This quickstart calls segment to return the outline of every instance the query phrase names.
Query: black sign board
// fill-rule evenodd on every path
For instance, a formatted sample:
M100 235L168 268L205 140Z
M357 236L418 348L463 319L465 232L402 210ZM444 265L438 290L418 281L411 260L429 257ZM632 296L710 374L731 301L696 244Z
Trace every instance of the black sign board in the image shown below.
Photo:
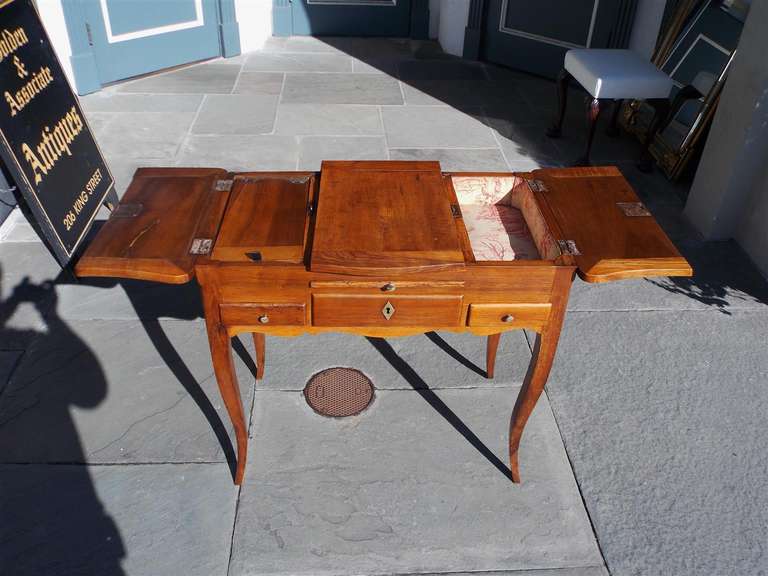
M0 152L7 168L35 221L35 226L62 266L66 266L73 256L104 200L114 187L113 178L88 126L77 99L71 89L31 0L0 0L0 92Z

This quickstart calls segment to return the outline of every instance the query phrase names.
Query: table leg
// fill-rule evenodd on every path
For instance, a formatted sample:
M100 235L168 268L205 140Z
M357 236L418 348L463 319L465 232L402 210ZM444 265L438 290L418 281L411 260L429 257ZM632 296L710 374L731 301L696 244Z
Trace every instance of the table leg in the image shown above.
M253 336L255 351L257 365L256 380L262 380L264 373L265 351L265 335L262 333L253 333Z
M212 289L202 287L206 324L214 370L221 395L231 420L235 433L237 445L237 460L234 483L240 485L243 479L247 454L247 430L245 416L233 360L231 342L229 335L221 321L218 310L217 299Z
M557 271L553 288L553 299L550 317L546 325L537 336L530 365L516 402L510 422L509 443L510 466L513 482L520 483L520 476L518 458L518 452L521 439L526 423L536 404L544 388L555 356L567 304L570 287L573 279L573 270L569 268L564 268Z
M498 345L502 334L498 333L487 336L486 366L486 375L488 379L493 379L494 377L495 362Z

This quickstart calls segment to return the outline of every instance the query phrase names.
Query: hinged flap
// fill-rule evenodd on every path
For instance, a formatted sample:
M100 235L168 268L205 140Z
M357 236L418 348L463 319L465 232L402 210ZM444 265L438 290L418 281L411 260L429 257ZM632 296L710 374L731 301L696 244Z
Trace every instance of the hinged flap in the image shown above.
M589 282L602 282L635 277L664 276L690 276L692 272L690 265L680 254L655 220L645 208L618 169L614 167L544 169L533 171L531 187L553 232L557 235L562 250L574 258L580 277Z
M210 252L229 193L225 190L219 191L217 184L227 173L221 169L145 168L137 171L120 204L100 230L75 267L77 276L99 276L140 279L171 283L186 283L194 274L193 267L197 258Z
M393 161L333 162L325 161L322 165L316 224L311 255L311 271L328 272L367 276L385 274L419 272L464 267L464 259L451 202L437 162L405 162Z

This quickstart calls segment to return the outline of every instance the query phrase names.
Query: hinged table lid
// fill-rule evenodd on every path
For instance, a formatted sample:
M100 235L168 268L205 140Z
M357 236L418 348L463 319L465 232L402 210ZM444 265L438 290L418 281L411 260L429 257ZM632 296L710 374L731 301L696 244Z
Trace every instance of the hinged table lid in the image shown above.
M137 171L121 202L90 244L76 266L75 271L78 276L102 276L151 280L169 283L184 283L192 279L194 265L198 257L210 255L229 192L217 189L217 182L227 176L225 170L204 168L142 168Z
M464 267L464 259L453 214L438 162L325 162L322 166L317 214L311 256L311 271L359 275L373 275L414 272Z
M691 276L693 270L640 201L619 170L614 167L596 167L590 168L544 169L534 171L529 182L554 235L558 236L559 244L567 247L566 252L575 259L580 277L589 282L603 282L627 278L657 276Z

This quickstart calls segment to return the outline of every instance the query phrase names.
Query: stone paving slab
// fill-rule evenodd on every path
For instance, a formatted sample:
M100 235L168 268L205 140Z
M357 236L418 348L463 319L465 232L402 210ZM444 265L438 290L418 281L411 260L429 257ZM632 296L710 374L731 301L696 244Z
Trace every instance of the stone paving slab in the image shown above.
M72 321L68 323L49 316L47 320L47 334L36 339L28 350L0 398L0 462L85 462L108 463L224 461L222 442L233 435L213 373L204 324L200 322L147 322L144 327L139 321ZM250 406L254 379L251 370L235 355L244 406Z
M240 94L230 95L207 95L190 131L195 134L267 134L273 131L278 101L278 97L274 95Z
M187 112L196 113L203 99L203 94L140 94L122 93L115 87L110 87L97 92L84 96L79 97L80 104L87 115L96 112L107 113L150 112L158 113L163 112L171 112L176 113Z
M365 338L355 335L332 333L292 338L268 337L266 341L265 378L258 383L257 389L286 390L302 390L312 375L327 368L341 366L356 367L371 377L378 388L410 390L414 387L447 388L508 388L522 383L530 360L530 349L522 331L512 331L502 337L497 354L495 378L489 381L485 376L485 354L486 338L471 335L445 332L383 340ZM510 396L515 397L516 391L509 391Z
M367 105L312 104L282 104L279 108L279 112L274 133L281 134L346 136L357 136L362 135L371 136L384 134L379 106Z
M233 171L284 170L296 170L298 154L298 143L296 137L279 135L195 135L187 138L178 155L176 164L180 166L219 167Z
M764 573L768 563L765 544L768 539L768 493L764 488L768 467L768 434L763 424L768 408L768 313L734 312L732 316L701 312L640 312L634 313L569 314L547 392L610 571L615 575L644 574L686 575L693 574L743 575Z
M351 58L345 55L333 53L328 54L318 53L282 53L256 52L249 55L243 67L245 71L289 72L331 73L336 72L352 72Z
M490 148L498 146L491 130L483 121L482 111L478 109L461 111L445 106L410 106L406 107L384 106L382 112L388 145L393 148Z
M152 75L139 79L120 84L117 91L127 93L186 94L227 94L231 92L240 71L240 66L229 64L224 60L218 60L213 62L186 67L181 69Z
M507 429L514 398L505 390L442 390L425 398L414 391L379 391L371 407L358 417L333 420L312 413L299 392L257 392L248 469L241 494L234 537L230 575L306 574L310 575L442 573L599 566L602 561L547 402L540 402L529 423L521 454L522 485L514 485L487 457L499 464L505 459ZM458 431L437 411L452 412ZM463 435L470 437L487 452L483 455Z
M0 466L0 573L16 576L124 575L143 576L182 574L190 576L226 576L237 492L225 464L188 465L112 466L50 466L46 465Z
M706 242L678 243L678 247L694 268L694 276L690 278L656 278L625 280L604 284L591 284L580 281L574 282L569 303L569 310L588 311L633 310L712 310L728 314L738 310L765 310L768 303L768 284L734 241L722 242Z
M439 162L443 171L507 171L509 168L501 151L496 148L481 149L459 148L390 148L390 159L394 160L417 161L426 160Z
M288 73L286 77L281 100L284 103L351 104L377 104L402 105L404 101L398 80L385 75L359 74L344 74Z
M322 160L388 160L389 156L384 137L372 136L304 136L300 141L298 169L320 171Z
M258 72L242 71L238 78L235 86L233 89L233 94L247 94L278 95L281 93L285 74L281 72Z
M185 112L132 112L112 113L92 112L88 114L89 119L101 118L105 123L98 133L99 146L107 158L140 158L165 160L175 156L184 138L188 133L195 117L195 111Z

